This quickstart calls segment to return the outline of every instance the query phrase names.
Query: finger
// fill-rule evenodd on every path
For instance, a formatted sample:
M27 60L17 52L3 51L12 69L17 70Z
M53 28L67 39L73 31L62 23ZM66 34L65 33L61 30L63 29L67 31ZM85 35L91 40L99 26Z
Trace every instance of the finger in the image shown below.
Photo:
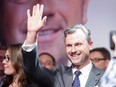
M40 24L39 23L40 27L39 29L41 29L44 25L45 27L46 19L47 21L47 16L45 16L42 20Z
M42 27L46 25L45 24L47 20L47 16L44 16L41 22Z
M30 18L31 17L30 13L30 9L28 9L27 12L27 17Z
M36 8L37 8L35 4L33 7L32 14L33 17L36 13Z
M36 14L38 15L39 14L40 6L38 3L36 6Z
M42 19L43 12L44 6L45 5L42 5L40 6L39 17Z

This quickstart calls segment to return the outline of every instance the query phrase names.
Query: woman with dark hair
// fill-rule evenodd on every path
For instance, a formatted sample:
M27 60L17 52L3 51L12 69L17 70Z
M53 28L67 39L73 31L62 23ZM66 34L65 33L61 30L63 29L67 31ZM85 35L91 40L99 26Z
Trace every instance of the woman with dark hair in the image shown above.
M40 87L38 86L34 83L28 78L27 77L25 74L25 71L24 73L22 66L23 68L22 61L22 57L21 48L21 44L17 44L13 45L10 45L7 50L4 57L3 62L4 66L4 70L5 76L1 79L0 83L0 87Z

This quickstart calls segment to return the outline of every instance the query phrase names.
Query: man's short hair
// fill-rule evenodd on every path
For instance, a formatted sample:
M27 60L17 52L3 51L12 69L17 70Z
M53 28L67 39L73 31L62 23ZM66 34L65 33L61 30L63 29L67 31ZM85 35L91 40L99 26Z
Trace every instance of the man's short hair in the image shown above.
M73 34L74 33L79 29L83 31L87 37L87 41L90 42L91 40L91 35L90 37L91 33L90 30L85 27L85 26L81 24L78 24L74 26L69 28L64 31L64 35L66 38L68 34Z
M105 58L109 60L111 59L111 57L110 53L107 49L103 47L98 47L100 48L95 48L91 50L90 49L90 53L95 52L95 51L100 52L103 56Z

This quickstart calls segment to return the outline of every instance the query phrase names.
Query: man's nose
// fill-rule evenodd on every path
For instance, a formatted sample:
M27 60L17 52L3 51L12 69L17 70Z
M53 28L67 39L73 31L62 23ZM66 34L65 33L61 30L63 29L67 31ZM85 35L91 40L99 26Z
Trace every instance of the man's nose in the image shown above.
M76 53L77 51L77 50L74 45L71 50L72 53Z

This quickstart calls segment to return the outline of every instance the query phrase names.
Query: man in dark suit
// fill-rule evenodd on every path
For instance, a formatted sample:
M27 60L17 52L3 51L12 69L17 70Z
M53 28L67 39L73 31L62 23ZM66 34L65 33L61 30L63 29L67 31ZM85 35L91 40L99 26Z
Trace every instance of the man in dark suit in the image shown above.
M95 67L89 59L89 54L93 43L91 40L90 33L91 32L82 25L76 25L71 28L67 29L64 33L65 38L64 42L65 41L66 52L69 60L71 61L72 65L71 67L67 67L63 65L59 65L56 69L55 71L51 72L51 73L54 77L55 81L54 86L57 87L70 87L74 86L72 84L76 76L74 72L79 70L81 72L78 78L79 78L80 87L91 87L98 86L100 79L103 73L103 71ZM33 7L32 15L30 15L30 10L27 11L28 18L27 27L27 36L25 42L22 47L23 49L23 59L24 69L27 74L36 82L39 84L42 80L41 72L48 76L49 76L50 71L46 71L46 69L42 68L38 62L37 39L39 31L42 27L44 27L47 17L43 17L42 19L43 9L43 5L38 5L38 4ZM46 80L45 78L43 81ZM40 79L41 77L41 80Z

